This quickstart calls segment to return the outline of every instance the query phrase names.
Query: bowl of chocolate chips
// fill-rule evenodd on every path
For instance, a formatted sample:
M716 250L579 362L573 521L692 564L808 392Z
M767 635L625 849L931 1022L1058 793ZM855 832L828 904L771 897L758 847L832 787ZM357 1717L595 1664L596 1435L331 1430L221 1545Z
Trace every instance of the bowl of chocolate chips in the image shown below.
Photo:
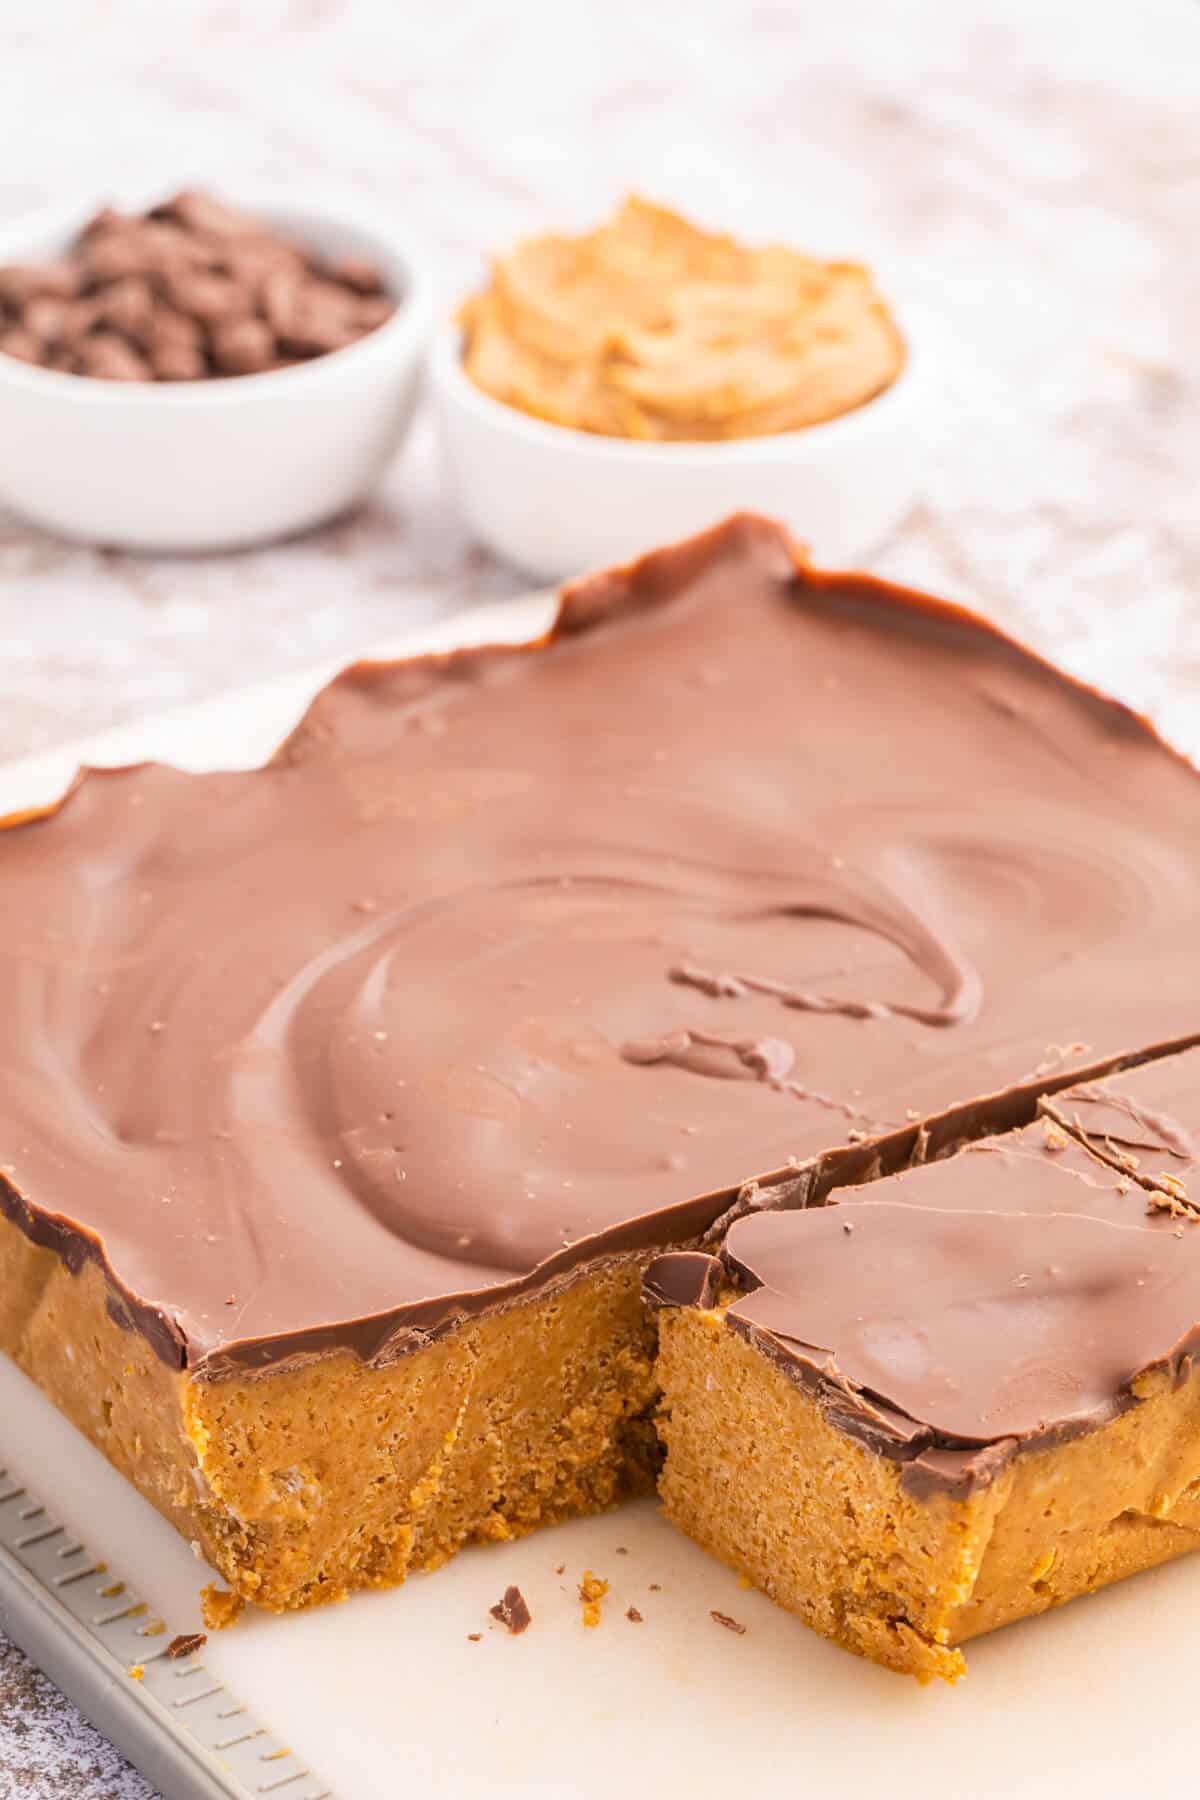
M0 228L0 504L60 535L107 546L154 551L230 550L288 534L338 516L363 498L395 452L414 410L432 309L421 258L399 234L351 209L270 203L247 208L210 193L188 190L143 208L104 207L45 214Z

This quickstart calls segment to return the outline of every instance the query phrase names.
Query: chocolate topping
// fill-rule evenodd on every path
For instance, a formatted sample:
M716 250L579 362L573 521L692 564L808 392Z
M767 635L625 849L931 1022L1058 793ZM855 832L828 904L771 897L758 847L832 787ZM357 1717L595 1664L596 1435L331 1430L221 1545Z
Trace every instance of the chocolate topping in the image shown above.
M657 1258L649 1266L643 1279L643 1291L648 1301L657 1306L697 1306L706 1308L712 1305L718 1289L722 1268L719 1258L702 1252L680 1250Z
M828 1418L869 1447L905 1465L903 1481L913 1492L964 1491L992 1480L1015 1452L1093 1429L1136 1403L1145 1376L1158 1369L1180 1379L1200 1347L1200 1230L1180 1224L1161 1203L1147 1210L1147 1192L1161 1177L1129 1170L1114 1154L1110 1127L1145 1148L1182 1157L1200 1117L1200 1050L1107 1081L1067 1090L1050 1103L1064 1122L1086 1108L1098 1139L1055 1121L965 1147L957 1156L837 1195L823 1209L766 1212L733 1223L721 1252L726 1278L743 1290L727 1309L726 1321L820 1399ZM708 1305L717 1277L698 1266L709 1259L674 1254L654 1261L646 1275L647 1292L660 1304Z
M539 645L349 669L325 691L267 769L195 776L155 765L85 775L51 816L0 833L5 928L0 948L0 1203L25 1231L72 1263L96 1257L111 1279L114 1311L174 1362L211 1375L335 1349L387 1360L470 1313L512 1301L597 1259L701 1238L755 1170L783 1170L794 1197L828 1152L873 1132L919 1133L924 1116L1001 1089L1004 1123L1029 1118L1047 1063L1064 1082L1200 1031L1200 1007L1177 971L1191 964L1200 869L1200 780L1136 715L1067 678L965 611L867 578L813 573L777 527L749 518L568 589L555 630Z
M1196 1219L1200 1214L1200 1055L1193 1053L1151 1065L1129 1078L1072 1086L1041 1103L1045 1115L1097 1157L1147 1190L1152 1208Z

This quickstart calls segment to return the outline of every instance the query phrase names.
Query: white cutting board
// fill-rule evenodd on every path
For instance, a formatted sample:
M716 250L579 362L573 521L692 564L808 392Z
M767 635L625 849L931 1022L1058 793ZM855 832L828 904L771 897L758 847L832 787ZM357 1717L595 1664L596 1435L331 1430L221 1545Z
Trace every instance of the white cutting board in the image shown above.
M845 1655L811 1634L677 1535L648 1502L508 1545L472 1551L401 1589L286 1619L251 1614L208 1642L203 1663L343 1800L511 1794L605 1800L626 1794L693 1800L721 1788L770 1795L972 1796L1168 1796L1193 1792L1196 1762L1190 1672L1200 1664L1200 1559L1157 1571L974 1645L965 1682L925 1689ZM198 1589L212 1576L185 1544L4 1358L0 1356L0 1444L30 1486L178 1632L199 1628ZM0 813L55 796L80 760L125 761L153 754L196 768L237 766L269 754L327 671L319 670L210 702L0 770ZM549 602L541 597L451 621L386 649L390 653L535 632L549 616ZM534 1616L530 1630L513 1639L487 1613L509 1582L522 1587ZM584 1629L575 1587L586 1568L612 1582L599 1629ZM713 1609L746 1625L741 1636L712 1620ZM625 1619L632 1603L644 1622Z

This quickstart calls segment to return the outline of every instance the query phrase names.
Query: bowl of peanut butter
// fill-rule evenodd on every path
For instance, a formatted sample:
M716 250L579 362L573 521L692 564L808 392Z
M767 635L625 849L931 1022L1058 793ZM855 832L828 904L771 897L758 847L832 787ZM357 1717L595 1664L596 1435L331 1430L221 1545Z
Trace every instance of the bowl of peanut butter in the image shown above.
M629 555L665 537L690 533L741 507L780 515L827 563L863 557L894 525L913 497L913 351L868 268L858 262L826 261L780 245L753 246L699 227L672 210L634 196L591 232L533 237L493 260L487 282L464 303L434 350L434 387L446 468L464 514L479 537L503 558L546 580Z

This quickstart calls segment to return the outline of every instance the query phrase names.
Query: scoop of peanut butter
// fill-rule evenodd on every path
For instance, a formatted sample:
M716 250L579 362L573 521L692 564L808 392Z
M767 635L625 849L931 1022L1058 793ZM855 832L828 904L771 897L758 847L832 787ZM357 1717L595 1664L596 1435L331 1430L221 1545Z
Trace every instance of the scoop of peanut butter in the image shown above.
M823 262L782 247L747 248L730 237L702 231L667 209L631 196L610 222L583 236L548 235L526 241L494 263L490 287L467 301L460 313L466 373L486 393L534 417L597 434L649 440L739 439L795 430L836 417L870 401L897 379L905 360L905 344L867 269L857 264Z

